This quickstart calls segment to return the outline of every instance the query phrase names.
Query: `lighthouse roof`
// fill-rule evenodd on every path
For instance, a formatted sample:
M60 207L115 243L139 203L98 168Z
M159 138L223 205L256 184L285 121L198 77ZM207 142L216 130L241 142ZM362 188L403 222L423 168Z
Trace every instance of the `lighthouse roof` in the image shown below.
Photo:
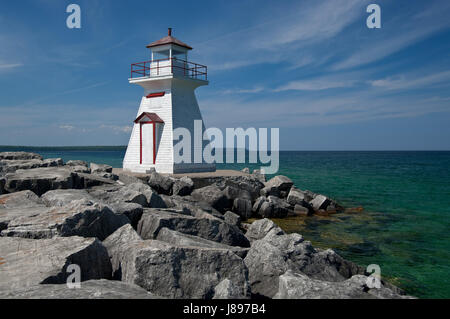
M165 37L161 39L151 43L145 47L150 48L168 44L175 44L182 47L189 49L187 50L192 50L192 47L179 40L171 35L172 31L171 28L169 28L168 35Z
M164 121L155 113L147 112L143 112L134 122L136 123L147 122L164 123Z

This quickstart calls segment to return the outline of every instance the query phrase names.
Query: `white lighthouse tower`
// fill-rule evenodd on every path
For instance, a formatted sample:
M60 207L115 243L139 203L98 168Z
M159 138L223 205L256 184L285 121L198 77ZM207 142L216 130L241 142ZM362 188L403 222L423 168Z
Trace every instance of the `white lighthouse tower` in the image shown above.
M152 168L161 173L181 173L215 171L215 163L205 163L202 156L200 161L196 155L194 162L194 151L201 152L210 141L202 139L201 143L194 143L194 128L201 120L201 134L205 129L194 90L199 87L208 84L207 75L207 67L196 63L188 62L188 51L193 49L191 47L172 36L172 31L169 27L168 36L146 46L151 50L151 60L132 64L129 82L144 87L144 92L133 128L123 163L124 170L141 173L146 173ZM189 132L192 138L189 142L182 145L189 145L190 149L182 149L183 153L190 154L191 160L178 161L179 156L173 152L176 142L173 131L180 127L185 132Z

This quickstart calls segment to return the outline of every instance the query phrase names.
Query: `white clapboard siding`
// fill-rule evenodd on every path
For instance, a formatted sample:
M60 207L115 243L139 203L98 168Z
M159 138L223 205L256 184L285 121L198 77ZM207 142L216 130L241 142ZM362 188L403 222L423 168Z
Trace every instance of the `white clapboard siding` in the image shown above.
M194 120L202 120L202 118L194 91L198 86L206 84L205 81L198 81L183 77L179 78L171 76L159 79L151 78L137 82L136 83L144 87L145 91L136 117L145 112L156 113L164 122L156 155L156 161L155 165L140 165L140 124L134 124L129 142L123 163L123 168L135 172L142 172L144 173L154 167L157 172L165 173L211 171L215 170L215 165L206 163L178 164L174 164L174 155L173 130L179 127L183 127L187 129L191 132L191 137L194 138ZM165 92L164 96L160 97L146 98L149 93L155 93L158 92ZM204 146L210 141L203 141L198 148L201 152ZM194 155L194 141L192 140L191 147L192 158ZM153 141L145 141L144 139L143 143L153 143ZM205 128L203 123L203 132Z

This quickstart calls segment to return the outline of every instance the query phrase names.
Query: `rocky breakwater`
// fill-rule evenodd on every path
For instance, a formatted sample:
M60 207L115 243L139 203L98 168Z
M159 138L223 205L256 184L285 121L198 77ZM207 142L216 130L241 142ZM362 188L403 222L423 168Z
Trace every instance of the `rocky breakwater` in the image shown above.
M343 210L338 204L324 196L297 189L287 177L277 176L267 182L260 174L209 178L200 183L186 176L179 178L152 173L138 178L123 173L115 175L109 166L78 161L44 160L38 154L24 153L0 153L1 166L0 179L0 298L189 298L212 299L287 298L407 298L399 289L383 282L380 289L367 287L367 275L361 267L342 258L333 251L316 249L299 234L287 234L268 218L287 216L291 214L309 215ZM78 265L81 276L81 288L74 290L65 285L71 273L70 265ZM250 224L243 222L251 217L261 218Z

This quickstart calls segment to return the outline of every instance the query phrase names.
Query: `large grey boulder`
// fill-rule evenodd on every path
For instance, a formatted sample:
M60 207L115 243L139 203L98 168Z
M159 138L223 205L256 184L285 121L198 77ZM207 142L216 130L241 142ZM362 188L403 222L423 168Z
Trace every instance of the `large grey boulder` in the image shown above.
M87 168L88 164L86 161L78 160L70 160L66 162L66 165L69 166L86 166Z
M280 235L278 231L274 228L268 232L265 237L252 243L252 245L244 261L249 271L249 280L254 294L272 298L278 292L279 276L290 270L297 273L302 273L312 279L336 282L342 281L355 275L364 273L364 269L352 263L345 260L332 250L322 251L314 249L310 242L304 240L302 236L298 234Z
M161 197L154 191L153 191L151 187L145 184L141 183L133 183L128 185L125 187L143 194L146 198L146 204L142 206L148 207L155 208L167 208L167 207L165 203Z
M191 216L186 212L167 209L144 209L144 213L141 218L138 225L138 234L144 239L152 239L157 238L159 231L165 227L182 233L201 237L210 240L232 246L249 247L249 241L236 226L230 225L219 219L215 218L198 218Z
M304 192L299 189L292 187L289 192L288 196L287 197L287 202L291 205L295 206L297 204L302 205L302 204L305 200L305 196Z
M9 194L1 195L0 198L0 209L17 208L29 207L42 206L43 204L42 200L34 193L28 190Z
M249 248L243 248L234 246L230 246L196 236L184 234L177 231L166 228L162 228L158 233L156 239L160 241L166 242L175 245L185 247L200 247L209 248L224 249L232 251L241 258L245 258Z
M144 289L136 285L119 281L108 280L104 279L100 279L98 280L89 280L81 283L79 288L70 288L65 284L52 284L38 285L11 291L0 292L0 299L90 299L157 299L161 298L148 292Z
M318 195L314 197L314 199L309 202L312 207L316 210L322 209L326 209L331 203L331 200L325 196L323 195Z
M287 216L289 212L293 207L283 199L281 199L275 196L268 196L268 202L272 205L273 209L272 214L273 215L269 217L280 218L282 218Z
M249 191L244 189L240 189L234 186L227 186L223 191L224 194L232 204L234 200L238 198L247 199L251 201L252 200L252 196L250 192Z
M223 280L214 288L214 295L213 299L242 299L242 288L237 286L237 285L227 278Z
M331 282L312 279L301 273L296 273L289 271L279 277L278 291L273 299L386 299L402 299L411 297L398 294L383 285L379 288L374 288L370 289L367 285L367 277L363 275L356 275L344 281L338 282Z
M106 165L107 164L102 164L90 163L90 167L91 171L93 174L108 173L112 173L112 166Z
M214 297L216 286L225 279L229 279L234 286L238 288L240 295L235 297L246 298L250 295L247 279L247 270L242 259L231 250L199 247L183 247L155 240L128 240L119 236L115 236L115 240L110 242L109 237L105 242L106 247L120 247L113 250L109 250L109 254L116 263L116 274L120 274L120 279L125 282L136 284L157 295L169 298L191 298L210 299Z
M292 180L287 177L282 175L278 175L269 180L269 181L265 183L265 187L276 187L281 191L289 191L293 184Z
M24 160L4 160L0 161L0 171L7 173L12 173L20 169L31 169L43 167L51 167L62 166L63 162L61 158L55 159L48 159L42 160L38 159Z
M130 174L128 174L124 172L116 172L117 176L119 177L119 181L126 185L132 184L135 183L145 183L145 181L141 179Z
M190 178L186 176L183 177L175 180L173 184L172 191L173 195L186 196L191 194L194 188L194 183L191 178Z
M58 206L60 207L69 205L74 202L84 200L90 201L94 201L94 197L91 196L86 190L78 189L59 189L57 190L52 190L47 192L41 196L41 198L44 204L49 207L54 206Z
M210 185L205 187L194 190L191 195L196 200L204 202L208 204L220 212L225 212L229 207L230 209L230 204L228 199L220 188L214 185Z
M6 229L9 223L14 219L23 216L28 216L47 211L47 210L42 201L34 192L28 191L23 191L9 194L1 195L0 198L0 231Z
M172 187L175 181L175 179L171 177L163 175L162 175L154 171L152 171L148 178L147 182L149 186L155 190L160 194L171 195L172 193Z
M64 207L54 207L35 215L23 216L15 218L9 222L8 228L2 231L2 236L38 239L45 238L51 238L57 236L67 237L71 236L96 237L103 240L117 229L130 222L126 216L114 214L107 206L96 204L90 205L75 203Z
M51 209L42 205L37 205L35 206L24 207L4 208L0 208L0 231L5 230L11 222L11 221L20 217L30 217L46 213Z
M274 177L265 183L264 186L265 186L263 191L261 191L261 195L266 196L272 195L276 196L280 196L284 197L283 194L286 194L286 196L293 184L292 180L287 177L282 175L279 175Z
M291 205L284 200L279 198L275 196L269 195L268 197L262 196L257 199L254 204L252 210L255 214L260 216L264 218L281 218L286 217L293 208Z
M78 178L77 174L63 168L55 167L50 168L38 168L26 170L18 170L14 173L6 174L5 179L6 177L5 190L8 192L15 192L25 190L31 190L39 196L50 190L57 189L64 189L77 188L78 184L77 182Z
M110 257L112 268L112 278L115 280L122 280L122 261L121 257L123 251L127 249L128 245L132 242L142 242L142 239L132 227L132 226L128 224L121 227L103 241L103 244L106 248Z
M272 221L266 218L263 219L257 220L250 224L245 235L251 241L253 241L261 239L265 237L270 231L275 230L277 234L282 235L286 234L283 230Z
M220 188L224 189L228 186L239 190L240 194L238 197L251 199L253 201L260 196L260 190L265 186L257 177L250 175L245 175L243 176L232 176L224 178L215 184ZM249 198L244 194L249 194L251 198Z
M38 154L34 153L26 152L0 152L0 160L30 160L34 159L43 160L42 156Z
M224 217L224 221L229 224L232 225L239 227L241 226L241 221L242 221L240 216L230 211L228 211L223 215Z
M279 189L275 186L266 186L260 190L260 195L263 197L273 196L280 197L281 195L281 193Z
M168 208L172 208L176 210L183 210L187 212L192 216L200 218L215 218L224 219L223 215L214 208L207 203L195 200L192 196L182 196L172 195L174 196L160 195Z
M73 172L78 173L89 174L91 173L91 169L89 167L85 166L67 166L66 164L65 168Z
M140 205L136 203L117 202L113 202L106 205L116 214L122 215L126 216L129 220L132 227L136 229L139 221L143 213L143 207Z
M111 265L107 251L100 241L94 238L84 238L75 236L68 238L60 238L36 240L17 238L0 237L0 249L3 264L0 267L0 291L6 291L24 288L32 287L39 284L65 284L70 273L66 271L69 265L78 265L81 270L81 280L86 281L92 279L111 279Z
M89 188L97 186L106 185L116 185L115 181L108 178L103 177L99 175L82 173L79 172L75 174L78 176L79 183L78 181L79 186L76 188Z

